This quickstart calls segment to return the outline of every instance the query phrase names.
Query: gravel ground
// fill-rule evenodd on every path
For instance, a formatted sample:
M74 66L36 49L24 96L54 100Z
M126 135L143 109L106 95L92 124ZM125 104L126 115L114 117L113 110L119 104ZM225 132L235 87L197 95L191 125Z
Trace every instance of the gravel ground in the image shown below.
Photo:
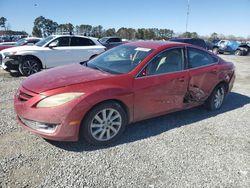
M0 187L99 187L198 187L250 187L250 73L250 57L237 57L228 55L222 57L235 63L237 71L237 77L233 91L228 96L222 109L216 112L209 112L200 107L159 117L130 125L121 139L112 146L99 148L91 146L83 142L72 143L58 142L50 142L22 130L16 121L13 109L13 96L16 89L24 78L11 76L7 73L0 71L0 169Z

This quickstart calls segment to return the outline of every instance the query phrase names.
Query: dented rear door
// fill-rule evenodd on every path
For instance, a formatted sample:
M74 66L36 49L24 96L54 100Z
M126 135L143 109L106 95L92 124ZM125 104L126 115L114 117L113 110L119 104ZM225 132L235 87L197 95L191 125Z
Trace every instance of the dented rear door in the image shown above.
M191 47L187 47L187 61L188 59L187 65L188 63L187 68L189 71L189 76L190 80L189 80L187 97L189 101L200 102L202 102L206 100L209 96L217 84L219 79L218 78L218 59L204 50L199 49Z

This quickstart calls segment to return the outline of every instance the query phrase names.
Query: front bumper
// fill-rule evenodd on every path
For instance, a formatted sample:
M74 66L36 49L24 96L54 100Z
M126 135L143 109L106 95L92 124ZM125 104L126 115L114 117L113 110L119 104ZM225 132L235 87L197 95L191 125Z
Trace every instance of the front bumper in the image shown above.
M38 135L42 137L50 140L65 141L77 141L79 136L79 129L83 118L89 108L88 104L80 99L80 98L60 106L51 108L36 108L36 105L44 96L30 91L22 87L18 91L14 98L14 106L17 118L22 127L27 130L34 134ZM46 126L50 126L51 129L46 128Z
M10 71L8 70L18 70L19 64L20 64L22 60L21 56L11 56L9 57L1 58L1 60L0 64L2 69Z

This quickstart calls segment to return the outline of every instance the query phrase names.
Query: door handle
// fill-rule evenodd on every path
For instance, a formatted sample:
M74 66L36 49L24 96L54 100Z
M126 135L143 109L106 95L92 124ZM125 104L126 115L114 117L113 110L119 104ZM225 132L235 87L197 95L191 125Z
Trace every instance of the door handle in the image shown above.
M218 72L218 68L213 68L212 71L213 73L217 73Z
M184 82L185 81L185 77L181 77L177 79L179 80L177 81Z

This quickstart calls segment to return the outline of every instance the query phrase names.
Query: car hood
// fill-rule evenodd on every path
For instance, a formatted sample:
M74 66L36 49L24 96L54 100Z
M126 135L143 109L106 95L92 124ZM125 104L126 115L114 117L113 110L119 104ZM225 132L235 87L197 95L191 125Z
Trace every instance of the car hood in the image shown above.
M18 46L2 50L1 52L3 53L10 52L14 52L25 51L38 50L42 48L34 45L32 46Z
M41 93L50 90L58 88L67 86L86 82L103 79L104 78L112 77L113 75L108 73L102 72L101 71L86 67L82 65L78 64L72 64L70 65L62 66L43 71L32 75L23 81L22 86L27 89L33 92L37 93Z

